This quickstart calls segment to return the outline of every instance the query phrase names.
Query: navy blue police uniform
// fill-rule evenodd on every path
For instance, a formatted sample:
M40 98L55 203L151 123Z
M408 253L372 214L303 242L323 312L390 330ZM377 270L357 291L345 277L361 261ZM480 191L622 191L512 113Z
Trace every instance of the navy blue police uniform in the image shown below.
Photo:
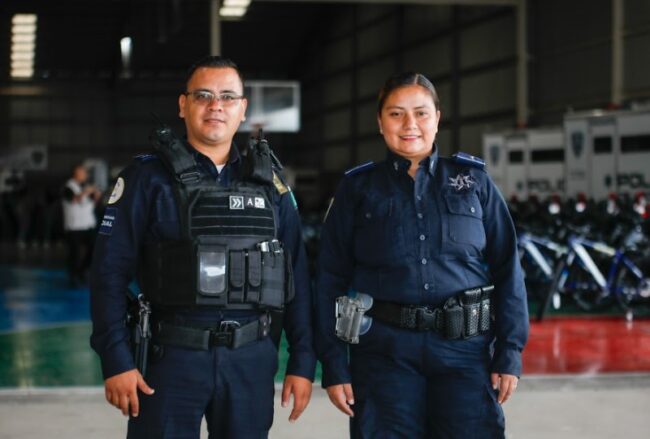
M267 437L273 415L274 377L278 369L276 345L265 330L251 342L239 347L212 345L206 349L193 349L160 343L155 345L144 379L156 392L150 396L139 393L140 414L129 419L128 438L157 437L177 437L198 438L201 419L205 416L211 437L250 438ZM134 360L129 343L129 330L125 325L128 302L126 290L133 287L142 263L143 249L148 245L177 241L181 236L181 227L171 174L157 155L145 155L139 157L121 173L100 226L93 260L91 288L91 309L93 325L91 345L100 356L103 376L107 378L135 368ZM294 275L295 297L285 307L283 326L290 346L286 373L313 380L316 359L312 346L311 315L312 307L305 252L302 240L300 221L293 195L281 183L273 192L272 202L278 227L276 236L291 257ZM152 313L153 329L162 318L180 327L199 328L226 328L243 326L260 318L260 312L249 309L234 310L215 307L172 307L158 310L154 304ZM236 146L232 145L228 161L220 173L210 159L186 144L198 165L199 173L220 187L228 187L239 178L242 171L242 159Z
M480 159L460 153L451 158L440 158L434 145L433 153L420 163L415 179L408 176L409 161L389 151L386 161L363 165L348 171L339 186L324 225L320 257L320 269L316 299L316 350L323 365L323 387L352 382L354 398L351 438L504 438L504 417L490 380L490 372L521 375L521 353L528 336L528 315L525 289L517 251L515 231L504 200L484 169ZM467 339L447 339L440 331L404 329L374 318L368 332L361 336L358 344L346 344L335 336L335 299L354 291L370 295L376 301L438 309L459 291L494 284L490 300L493 323L488 331Z

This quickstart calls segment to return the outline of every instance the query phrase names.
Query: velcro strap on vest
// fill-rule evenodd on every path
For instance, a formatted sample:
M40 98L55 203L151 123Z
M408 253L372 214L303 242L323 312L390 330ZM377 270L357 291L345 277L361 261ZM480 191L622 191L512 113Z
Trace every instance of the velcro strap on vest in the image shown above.
M210 328L201 328L171 324L166 322L160 322L154 327L152 336L154 343L196 350L208 350L212 347L223 346L235 349L268 336L270 331L271 318L269 314L264 314L258 320L242 325L235 321L222 321L218 327Z
M448 299L442 307L436 308L400 304L378 300L374 300L373 305L365 314L369 316L375 318L379 321L400 328L421 331L434 330L448 339L466 339L489 331L492 319L491 315L490 294L494 287L490 285L464 291Z

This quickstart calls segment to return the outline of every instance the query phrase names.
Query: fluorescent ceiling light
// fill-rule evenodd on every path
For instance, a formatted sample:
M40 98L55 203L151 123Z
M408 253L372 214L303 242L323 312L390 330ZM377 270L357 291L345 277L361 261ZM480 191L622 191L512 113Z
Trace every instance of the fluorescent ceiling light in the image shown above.
M37 20L37 16L34 14L15 14L12 19L12 24L16 25L19 24L36 24Z
M12 33L11 40L12 44L10 57L11 63L11 67L10 74L12 78L29 78L33 76L33 70L35 54L35 45L37 25L37 16L34 14L15 14L12 18Z
M11 55L11 60L18 60L33 61L34 57L34 53L35 52L32 51L28 52L12 52Z
M36 30L36 24L14 24L12 27L12 32L15 34L35 34Z
M252 0L224 0L223 6L226 7L248 7L251 1Z
M228 17L241 17L246 13L247 9L248 8L242 7L222 7L219 12L221 16Z
M130 57L132 48L132 41L131 37L123 37L120 41L120 42L122 57Z
M33 67L33 62L30 60L12 60L11 64L11 68L14 69L23 69L27 68L32 69Z
M12 43L34 43L36 38L35 34L13 34L12 37Z
M27 68L18 68L16 69L12 69L11 72L11 76L17 78L28 78L33 76L33 69Z
M29 51L33 52L35 49L35 45L32 41L32 43L13 43L11 47L12 52L29 52Z

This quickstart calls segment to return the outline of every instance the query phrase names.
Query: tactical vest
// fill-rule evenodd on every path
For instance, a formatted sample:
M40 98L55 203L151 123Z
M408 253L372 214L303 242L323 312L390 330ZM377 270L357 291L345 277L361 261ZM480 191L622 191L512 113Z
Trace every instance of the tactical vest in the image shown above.
M170 134L168 138L163 137L157 146L158 154L174 178L174 190L182 236L181 240L163 242L147 246L144 250L140 282L146 298L157 306L214 306L226 309L282 309L293 297L293 281L289 254L285 254L282 245L276 238L277 225L272 195L273 182L248 179L237 181L227 188L218 186L214 181L208 181L199 170L196 161L183 142ZM261 174L273 176L273 171L269 168Z

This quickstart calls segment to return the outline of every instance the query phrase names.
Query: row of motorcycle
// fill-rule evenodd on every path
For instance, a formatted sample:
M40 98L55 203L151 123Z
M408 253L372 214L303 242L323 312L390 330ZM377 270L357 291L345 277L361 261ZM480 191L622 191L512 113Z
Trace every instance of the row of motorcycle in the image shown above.
M533 197L523 202L510 200L509 205L518 233L519 254L524 272L529 299L537 301L537 319L541 321L550 308L559 309L567 303L573 303L579 308L588 312L600 311L617 306L629 321L640 315L648 315L650 307L650 207L647 193L638 193L633 196L611 194L607 199L598 202L581 195L564 201L555 195L543 201Z

